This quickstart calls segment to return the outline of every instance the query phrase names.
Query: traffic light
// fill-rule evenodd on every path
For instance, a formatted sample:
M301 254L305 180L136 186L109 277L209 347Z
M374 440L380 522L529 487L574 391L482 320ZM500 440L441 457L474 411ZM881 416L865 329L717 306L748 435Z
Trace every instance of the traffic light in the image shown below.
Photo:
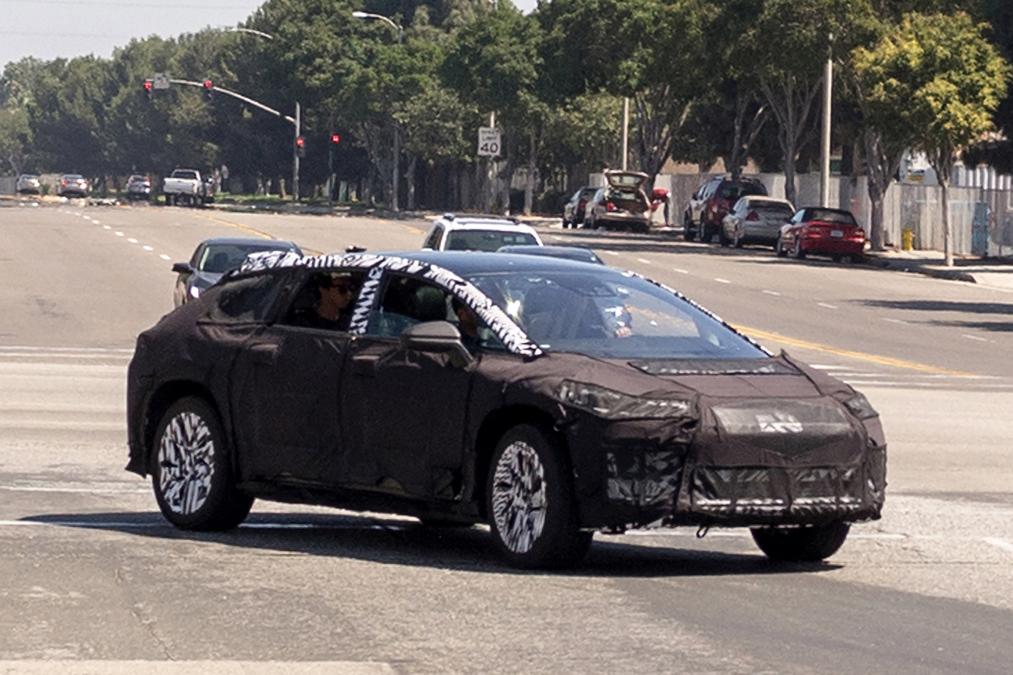
M143 85L144 90L146 96L148 100L151 100L153 96L153 80L149 79L145 79Z
M301 135L296 137L295 142L297 156L301 158L305 156L305 138Z
M332 133L330 139L330 141L332 145L336 145L340 143L341 139L340 134L336 133Z
M214 87L211 79L205 79L203 82L203 87L204 99L209 102L212 100Z

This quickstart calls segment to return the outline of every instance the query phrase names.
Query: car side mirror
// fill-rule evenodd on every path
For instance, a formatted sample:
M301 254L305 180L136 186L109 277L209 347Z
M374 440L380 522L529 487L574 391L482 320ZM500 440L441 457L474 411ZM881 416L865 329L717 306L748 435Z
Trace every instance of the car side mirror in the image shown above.
M402 332L400 338L401 348L430 353L446 353L450 355L452 364L458 367L466 367L475 361L475 358L462 343L460 333L456 326L447 321L429 321L416 324L409 327Z
M173 273L184 274L190 274L194 272L192 266L187 262L178 262L173 264L172 269Z

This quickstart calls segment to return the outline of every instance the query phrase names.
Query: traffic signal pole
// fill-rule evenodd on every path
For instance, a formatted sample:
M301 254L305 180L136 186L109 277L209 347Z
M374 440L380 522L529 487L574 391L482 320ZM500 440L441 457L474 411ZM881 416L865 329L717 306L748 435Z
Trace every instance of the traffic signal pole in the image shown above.
M281 118L294 125L294 138L298 138L301 134L300 104L296 101L295 108L295 117L289 116L255 100L222 87L215 85L208 87L206 83L179 79L169 79L168 83L196 87L208 91L215 91L239 100L252 106ZM298 201L299 191L298 187L299 179L299 163L298 150L293 140L293 196Z

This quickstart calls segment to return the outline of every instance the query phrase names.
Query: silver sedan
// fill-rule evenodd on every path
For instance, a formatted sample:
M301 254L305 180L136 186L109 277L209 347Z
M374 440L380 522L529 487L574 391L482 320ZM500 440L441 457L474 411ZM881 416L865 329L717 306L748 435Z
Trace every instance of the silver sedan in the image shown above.
M723 218L719 238L722 245L740 247L745 243L759 243L776 246L781 227L794 215L794 208L791 203L785 200L751 195L740 198L729 213Z

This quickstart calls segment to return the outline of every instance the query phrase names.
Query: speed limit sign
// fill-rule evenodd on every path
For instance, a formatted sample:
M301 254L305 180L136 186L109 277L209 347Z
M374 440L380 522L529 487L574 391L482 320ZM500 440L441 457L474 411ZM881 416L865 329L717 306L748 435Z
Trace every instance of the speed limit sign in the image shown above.
M480 127L478 135L478 156L489 156L494 157L500 155L501 145L501 133L499 129L491 127Z

